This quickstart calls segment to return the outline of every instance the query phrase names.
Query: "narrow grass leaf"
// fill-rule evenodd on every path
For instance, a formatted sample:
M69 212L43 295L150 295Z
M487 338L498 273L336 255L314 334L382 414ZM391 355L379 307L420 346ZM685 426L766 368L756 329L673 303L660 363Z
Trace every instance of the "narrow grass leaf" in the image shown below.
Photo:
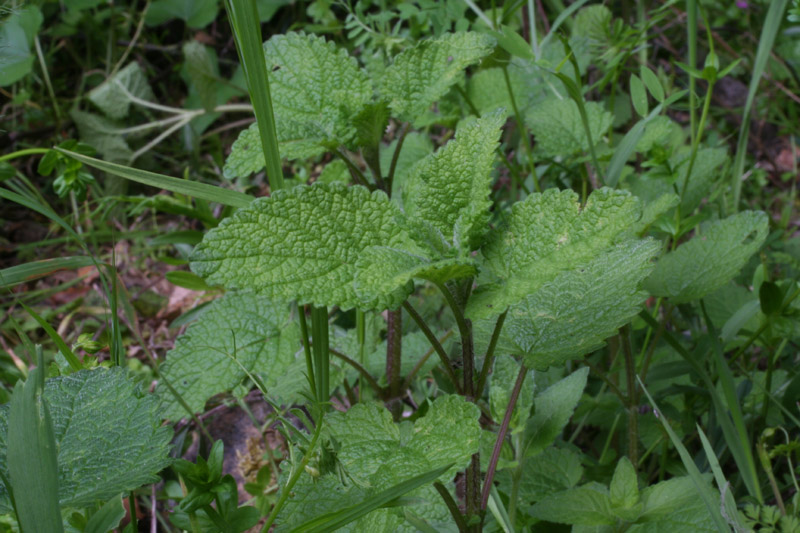
M773 0L770 4L760 35L758 47L750 79L750 83L741 122L732 172L733 187L734 195L732 208L734 212L738 211L740 201L742 178L744 167L744 160L747 154L747 145L750 121L750 113L755 95L767 64L771 50L778 32L788 0Z
M60 270L69 270L94 265L94 259L88 256L68 256L70 257L53 258L29 262L0 270L0 287L2 289L46 276Z
M360 504L332 513L327 514L305 523L293 529L292 533L325 533L334 531L354 521L371 512L388 504L411 491L435 480L453 466L452 463L414 477L366 499Z
M696 427L699 435L717 485L721 492L724 508L723 518L734 527L735 531L744 531L747 529L741 523L735 500L729 483L726 479L720 465L717 457L704 431L697 425Z
M730 528L720 513L720 507L716 496L695 464L693 459L677 435L671 427L665 416L662 415L660 410L641 379L637 376L639 383L656 412L666 431L672 443L680 455L683 464L696 487L699 494L709 511L718 531L726 533L730 532Z
M166 176L160 174L105 161L56 147L56 150L91 167L128 180L192 197L235 207L244 207L253 201L253 197L243 193L207 184Z
M226 6L243 68L246 76L250 95L256 117L266 164L267 175L271 191L283 189L284 184L268 76L262 43L261 29L255 1L247 0L226 0Z
M20 304L28 313L45 331L61 352L73 370L78 371L82 369L82 365L71 349L67 345L58 333L54 330L50 324L31 308L19 301Z
M33 370L25 383L17 382L11 402L8 421L8 437L7 460L10 481L18 520L23 531L59 533L63 531L59 502L57 454L53 425L48 407L43 397L44 369L40 366Z
M39 213L56 223L68 233L85 249L85 246L81 238L70 225L54 212L48 205L40 203L31 198L19 194L0 187L0 197L26 207Z

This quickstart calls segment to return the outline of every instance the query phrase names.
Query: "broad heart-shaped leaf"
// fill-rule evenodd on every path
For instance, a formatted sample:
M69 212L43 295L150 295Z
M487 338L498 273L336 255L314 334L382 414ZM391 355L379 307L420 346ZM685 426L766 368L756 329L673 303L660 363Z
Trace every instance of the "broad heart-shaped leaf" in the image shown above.
M381 406L366 403L358 404L345 413L333 413L326 416L327 431L338 445L337 458L346 471L351 482L344 486L339 478L331 475L324 476L316 483L304 475L293 490L295 497L288 500L278 519L280 531L287 530L310 519L361 501L370 495L398 484L420 474L451 464L456 464L443 478L451 479L453 473L464 468L478 448L481 430L478 420L480 413L477 407L457 395L439 397L432 402L426 415L414 423L395 424L389 412ZM401 509L378 509L342 531L368 531L372 532L417 531L406 523ZM448 523L447 511L433 487L429 485L408 493L414 513L433 522Z
M276 383L294 361L294 356L300 345L299 327L290 318L288 304L274 303L263 297L252 293L229 293L212 303L199 319L188 328L177 340L175 346L167 355L167 360L160 370L170 383L194 412L202 411L207 400L213 395L232 390L246 378L248 372L258 373L268 387ZM183 419L189 415L165 386L158 389L165 409L164 417L171 420Z
M61 506L83 507L158 480L157 473L169 464L171 429L160 424L157 397L143 392L127 375L125 369L106 369L82 370L70 375L53 378L46 381L44 395L50 410L58 452L59 498ZM7 479L6 453L8 408L0 405L0 470ZM10 511L7 490L0 481L0 511Z
M490 234L482 251L486 266L498 280L478 288L470 301L467 313L475 319L500 314L510 305L517 303L560 273L585 263L607 248L638 220L640 213L640 201L629 193L608 188L602 188L592 193L581 210L577 193L570 190L561 191L550 189L541 194L537 193L514 205L505 225Z
M670 297L673 303L683 303L701 298L721 287L733 278L740 270L751 256L759 250L768 233L768 216L762 212L746 211L721 220L702 226L693 238L659 260L653 273L645 283L645 287L652 295Z
M491 203L489 199L492 168L501 128L506 118L501 113L495 112L481 118L467 120L460 125L456 132L455 138L442 148L416 165L404 191L404 208L411 222L428 228L423 232L431 234L434 248L453 246L465 252L477 245L487 229Z
M381 95L387 98L395 116L405 121L413 121L425 113L428 108L445 94L461 77L465 68L476 63L491 53L494 46L494 40L487 35L474 32L461 32L452 34L445 34L437 38L421 41L417 45L402 52L395 58L393 64L387 68L381 82Z
M127 116L132 102L130 96L145 100L153 100L154 96L143 71L137 62L132 62L89 93L88 98L108 117L112 119L120 119Z
M357 61L333 43L316 36L292 32L274 36L264 44L265 58L270 76L270 88L281 156L291 159L307 158L343 144L349 145L356 139L357 129L353 121L372 99L373 89L366 72L359 68ZM257 129L252 127L243 133L234 145L224 169L226 177L240 177L259 170L265 166Z
M637 240L617 245L577 269L564 272L509 309L501 335L499 349L508 353L521 354L526 365L536 369L543 369L583 355L601 346L606 338L612 335L636 315L647 297L647 293L639 289L640 284L653 270L652 258L659 252L659 245L653 240Z
M525 121L536 138L536 150L541 152L545 157L569 156L590 150L589 144L578 107L574 101L565 98L561 100L551 99L532 107L525 117ZM596 145L611 126L613 121L613 115L605 110L602 105L595 102L586 102L585 107L588 118L592 141Z
M374 295L368 300L361 300L355 288L357 259L371 246L384 246L423 255L422 251L412 240L404 226L401 210L381 192L370 193L366 188L359 186L348 187L336 183L302 186L275 192L271 197L258 199L228 218L207 234L191 256L191 269L211 283L223 285L227 288L257 291L276 301L297 300L299 304L337 305L342 308L381 309L398 305L411 289L402 287L387 294Z

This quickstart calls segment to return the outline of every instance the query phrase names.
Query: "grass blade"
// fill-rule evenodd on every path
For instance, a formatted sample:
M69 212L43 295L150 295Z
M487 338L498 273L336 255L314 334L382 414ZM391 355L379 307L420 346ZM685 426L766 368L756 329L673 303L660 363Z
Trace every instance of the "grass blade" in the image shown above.
M76 356L63 340L59 334L54 330L50 324L31 308L22 302L18 302L28 313L45 331L61 352L73 370L78 371L82 369L82 365Z
M746 531L746 528L741 524L735 501L732 492L729 488L729 484L724 475L721 468L717 457L711 445L702 429L697 425L696 427L713 474L718 487L721 491L724 509L723 518L737 531Z
M13 499L18 520L23 530L33 532L64 532L59 505L57 452L52 421L46 401L43 397L44 381L44 369L42 365L41 348L38 346L40 365L32 371L26 383L17 382L11 402L8 421L8 438L7 459L10 485L14 495Z
M68 256L70 257L53 258L30 262L0 270L0 288L5 288L46 276L60 270L66 270L95 265L93 258L86 256Z
M361 503L332 513L328 513L305 523L293 529L292 533L324 533L334 531L387 504L413 490L433 481L450 469L454 465L449 465L427 472L400 483L367 499Z
M667 432L669 437L679 454L683 464L695 485L700 496L703 500L719 532L730 532L730 528L725 521L720 512L720 506L715 495L694 462L691 456L671 427L669 423L663 415L647 389L641 379L637 376L639 383L651 404L658 414L658 417Z
M734 196L732 208L733 212L737 212L740 200L743 169L750 123L749 117L756 91L765 70L768 58L778 32L788 0L773 0L770 4L760 36L746 101L742 116L732 174Z
M56 150L91 167L125 179L199 199L205 200L235 207L245 207L255 199L250 195L216 186L167 176L97 159L56 147Z
M79 245L88 251L83 241L73 228L57 214L47 205L39 203L32 199L0 187L0 197L28 208L41 214L54 222L64 229Z
M233 31L241 62L245 72L252 104L255 112L265 158L267 175L271 191L284 189L284 182L279 151L267 69L264 57L260 24L255 2L251 0L226 0L225 4Z

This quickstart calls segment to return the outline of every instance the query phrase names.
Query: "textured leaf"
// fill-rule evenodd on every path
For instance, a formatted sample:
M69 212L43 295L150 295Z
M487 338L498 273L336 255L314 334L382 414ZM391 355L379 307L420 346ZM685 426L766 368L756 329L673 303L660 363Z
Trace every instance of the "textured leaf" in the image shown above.
M504 116L499 113L492 113L482 118L465 121L457 129L455 138L442 148L416 165L405 190L404 208L411 221L428 226L436 241L442 241L466 251L477 245L487 228L491 203L489 198L492 168Z
M639 500L639 495L638 482L635 468L627 457L622 457L618 462L609 487L611 502L613 507L627 509L633 507Z
M490 36L473 32L460 32L422 41L412 48L405 50L396 57L393 64L387 68L381 82L381 93L389 100L389 104L396 117L406 121L413 121L425 113L431 105L442 97L452 85L459 81L465 68L476 63L492 52L494 41Z
M691 479L687 476L667 480L646 488L641 493L641 499L644 505L644 512L635 525L627 530L638 533L654 532L673 533L714 532L718 531L702 499L698 497L697 489Z
M751 256L759 250L768 233L768 216L762 212L746 211L701 227L694 237L660 259L652 275L645 283L645 287L652 295L670 297L673 303L682 303L701 298L726 284L737 274Z
M491 376L489 392L490 408L494 420L503 420L519 370L521 365L512 356L502 354L496 358ZM535 383L533 379L533 371L529 371L518 397L510 423L512 433L525 426L532 406Z
M494 284L481 287L470 301L469 314L476 318L499 314L507 307L522 300L561 272L585 263L612 244L618 236L635 223L640 214L639 201L630 193L604 188L591 193L585 206L581 210L576 192L551 189L541 194L534 194L514 205L505 225L491 234L482 250L486 266L499 280Z
M368 76L346 52L320 37L291 32L284 35L276 35L264 43L265 58L270 75L270 88L281 156L290 159L309 158L341 144L348 144L355 140L358 131L353 121L372 99L373 89ZM224 172L227 178L242 177L265 167L257 126L253 125L242 133L233 146L231 154L226 162Z
M210 305L203 315L178 338L161 371L194 412L201 412L209 398L216 394L233 390L247 377L247 372L258 372L268 387L276 383L294 361L294 356L300 345L299 329L295 322L290 320L288 304L274 303L261 296L250 293L229 293ZM160 387L159 391L165 408L164 417L171 420L184 418L189 415L165 387Z
M396 304L398 295L393 292L364 302L359 298L354 285L357 259L371 246L384 246L421 253L400 222L402 212L381 192L372 193L360 186L348 187L338 184L316 184L310 187L300 186L290 190L276 191L271 197L258 199L222 222L220 226L209 232L191 256L191 269L211 283L223 285L228 288L258 291L277 301L298 300L299 304L338 305L342 308L383 309Z
M510 353L523 354L525 364L531 368L543 369L583 355L601 346L606 338L613 335L639 312L647 296L646 292L639 289L639 285L653 270L652 260L659 250L658 242L649 241L632 241L616 246L580 268L562 273L517 304L509 309L501 337L505 349Z
M160 425L157 396L143 393L122 368L83 370L70 375L46 380L44 396L50 408L58 452L59 496L61 506L79 507L95 503L158 480L157 473L169 464L171 429ZM7 476L6 451L8 406L0 406L0 471ZM8 510L9 505L7 492L0 482L0 508Z
M331 434L341 445L338 458L349 473L357 479L370 480L373 485L379 488L387 488L405 479L441 466L456 463L454 469L460 469L466 466L472 454L477 451L480 437L479 412L474 405L455 395L439 397L431 405L427 414L415 423L413 429L407 432L394 423L388 410L373 404L358 404L345 413L335 413L329 416L328 427ZM451 438L458 433L459 439Z
M449 472L463 469L477 450L481 431L478 420L481 413L475 405L458 396L452 395L438 398L431 405L426 415L414 423L394 424L390 413L381 406L366 403L358 404L345 413L333 413L326 416L327 430L338 444L337 458L345 469L352 482L344 486L338 476L326 475L314 483L308 475L302 477L293 490L295 497L289 500L279 516L280 532L313 518L361 502L370 495L394 486L415 476L452 463L457 464ZM338 531L412 532L417 530L405 522L401 511L394 509L379 509ZM432 486L428 485L408 494L414 513L435 523L448 522L447 511Z
M127 116L132 102L130 95L140 99L149 101L155 98L144 73L138 63L132 62L113 76L94 89L88 94L88 98L108 117L112 119L120 119Z
M585 152L589 150L589 144L577 104L572 99L550 99L532 108L525 116L525 121L536 139L536 150L541 152L545 157L570 156L580 152ZM605 110L603 106L595 102L586 102L585 107L588 118L592 140L596 145L612 125L613 115Z
M535 414L528 422L526 426L525 452L528 457L536 456L552 444L569 421L583 393L588 378L588 368L584 367L565 378L553 384L535 398Z

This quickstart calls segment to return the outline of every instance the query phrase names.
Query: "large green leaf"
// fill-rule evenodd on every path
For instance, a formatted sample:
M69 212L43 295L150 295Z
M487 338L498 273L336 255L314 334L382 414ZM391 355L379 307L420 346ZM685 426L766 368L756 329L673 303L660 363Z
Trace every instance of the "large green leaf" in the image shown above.
M132 62L87 94L88 98L108 117L112 119L121 119L127 116L132 102L131 96L144 100L153 100L154 96L144 72L137 62Z
M601 346L606 338L613 335L639 312L647 296L646 292L639 289L640 284L653 270L652 260L659 250L659 245L654 240L630 241L616 246L574 270L565 271L509 309L501 336L500 348L508 353L522 354L526 365L540 370L583 355Z
M288 304L274 303L261 296L250 293L229 293L210 305L203 315L178 338L174 348L167 355L167 359L161 370L170 383L194 412L201 412L207 400L213 395L232 390L246 378L248 372L257 372L268 387L276 383L294 361L294 355L300 345L299 327L290 318ZM167 389L159 389L165 409L163 416L168 419L176 420L189 415Z
M450 87L460 80L465 68L476 63L492 52L494 40L486 35L473 32L460 32L422 41L398 55L391 66L387 68L381 82L381 94L387 98L395 116L406 121L413 121L427 111L429 107L446 93Z
M443 477L452 478L451 474L465 467L478 448L481 430L478 420L481 413L475 405L458 396L453 395L437 398L431 405L426 415L414 424L395 425L388 410L374 404L358 404L345 413L333 413L326 416L327 430L338 446L337 458L348 474L349 482L344 486L338 476L326 475L315 482L308 476L303 476L293 489L294 497L289 500L279 516L280 530L288 529L322 515L359 503L377 492L391 488L416 476L454 464ZM416 531L406 523L401 509L381 509L373 512L341 531L373 531L377 532ZM447 510L433 488L429 485L409 493L411 510L434 523L448 521Z
M589 151L590 147L577 103L570 99L551 99L532 107L525 117L525 121L535 137L537 150L547 157L570 156L580 152ZM600 104L595 102L585 102L585 108L593 143L597 144L612 125L613 115Z
M46 380L44 394L52 418L56 445L58 450L59 498L61 506L79 507L95 503L158 480L157 473L169 464L171 429L161 425L157 397L143 392L127 375L125 369L106 369L82 370L70 375ZM0 406L0 470L7 478L8 472L6 449L8 437L8 406ZM10 507L6 488L0 482L0 509L8 511Z
M659 260L653 273L644 285L653 295L670 297L674 303L682 303L701 298L723 286L737 274L751 256L758 251L766 238L769 227L767 215L762 212L746 211L721 220L702 226L693 238Z
M260 292L277 301L297 300L300 304L311 303L322 306L338 305L343 308L385 309L407 295L408 288L362 300L357 293L354 282L357 274L356 263L365 250L373 246L384 246L423 254L411 239L402 222L402 212L381 192L370 193L364 186L349 187L339 184L316 184L275 192L271 197L258 199L247 207L238 211L207 234L191 256L192 269L211 283L234 289L245 289Z
M569 190L561 191L550 189L541 194L534 194L514 205L505 225L489 235L487 243L482 250L486 266L497 279L494 283L479 287L470 302L469 315L478 318L500 314L510 305L517 303L563 271L575 268L595 257L614 243L617 238L637 221L640 215L639 201L630 193L604 188L591 193L584 208L580 207L577 194Z
M496 112L479 119L471 119L462 123L457 130L455 138L445 146L416 165L404 191L404 209L413 222L425 227L435 247L440 249L451 246L466 251L477 245L487 229L491 202L489 198L492 168L501 128L506 118L502 114Z
M349 144L355 140L357 131L353 121L358 113L372 100L373 88L367 75L344 49L338 49L334 44L316 36L291 32L284 35L276 35L264 43L265 58L270 75L270 88L281 156L291 159L311 157L342 144ZM224 171L228 178L244 176L264 168L264 160L256 125L243 132L233 146Z

